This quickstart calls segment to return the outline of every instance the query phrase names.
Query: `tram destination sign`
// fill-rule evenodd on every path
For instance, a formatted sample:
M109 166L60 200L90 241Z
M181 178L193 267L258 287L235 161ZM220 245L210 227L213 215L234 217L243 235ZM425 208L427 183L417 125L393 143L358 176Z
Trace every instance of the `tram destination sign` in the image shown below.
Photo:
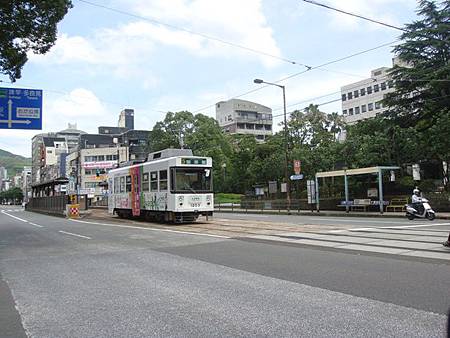
M0 129L31 129L38 130L42 129L42 90L33 89L11 88L0 88Z
M182 164L199 165L206 165L207 163L207 159L205 158L182 158L181 161Z

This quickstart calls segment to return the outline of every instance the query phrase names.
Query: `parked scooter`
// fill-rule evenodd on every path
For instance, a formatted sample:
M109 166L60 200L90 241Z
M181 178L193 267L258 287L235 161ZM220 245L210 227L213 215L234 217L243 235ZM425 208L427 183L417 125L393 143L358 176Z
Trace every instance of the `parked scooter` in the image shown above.
M422 204L421 213L415 208L413 204L407 204L406 207L406 217L410 220L412 220L416 218L426 218L431 221L435 219L435 212L431 207L428 200L424 198L422 198L420 203Z

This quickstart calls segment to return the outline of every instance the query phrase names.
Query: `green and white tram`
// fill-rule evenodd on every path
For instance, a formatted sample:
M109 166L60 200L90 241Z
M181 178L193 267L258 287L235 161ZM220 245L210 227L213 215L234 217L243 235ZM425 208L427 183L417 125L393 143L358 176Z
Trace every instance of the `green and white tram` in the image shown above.
M193 156L191 150L177 149L167 149L160 152L156 152L149 155L150 160L146 162L112 170L108 173L108 185L109 189L108 204L109 212L122 218L139 217L151 220L179 223L195 221L199 215L212 215L214 207L212 184L212 158Z

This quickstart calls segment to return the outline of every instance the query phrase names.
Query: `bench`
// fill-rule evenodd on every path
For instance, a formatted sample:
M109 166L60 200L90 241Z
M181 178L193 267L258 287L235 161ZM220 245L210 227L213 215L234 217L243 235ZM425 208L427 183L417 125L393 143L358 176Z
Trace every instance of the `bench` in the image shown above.
M357 210L366 212L368 208L371 204L371 200L369 199L354 199L354 201L349 201L349 210L353 211ZM341 204L337 206L341 208L346 208L345 201L344 204Z
M371 200L369 199L354 199L353 203L354 204L350 206L350 208L352 211L357 210L361 210L365 212L367 211L367 209L371 204Z
M402 210L403 212L405 208L405 204L408 204L408 198L393 198L390 203L391 204L386 207L386 211L392 211L396 212L398 209L401 213Z

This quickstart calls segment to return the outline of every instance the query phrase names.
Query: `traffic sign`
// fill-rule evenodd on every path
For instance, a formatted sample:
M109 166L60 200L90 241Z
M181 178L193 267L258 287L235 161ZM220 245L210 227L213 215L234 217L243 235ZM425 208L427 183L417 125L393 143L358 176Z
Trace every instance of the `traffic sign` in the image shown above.
M304 175L303 177L303 174L298 174L300 175L292 175L290 176L290 180L299 180L303 179Z
M0 129L42 129L42 90L14 88L0 88Z

